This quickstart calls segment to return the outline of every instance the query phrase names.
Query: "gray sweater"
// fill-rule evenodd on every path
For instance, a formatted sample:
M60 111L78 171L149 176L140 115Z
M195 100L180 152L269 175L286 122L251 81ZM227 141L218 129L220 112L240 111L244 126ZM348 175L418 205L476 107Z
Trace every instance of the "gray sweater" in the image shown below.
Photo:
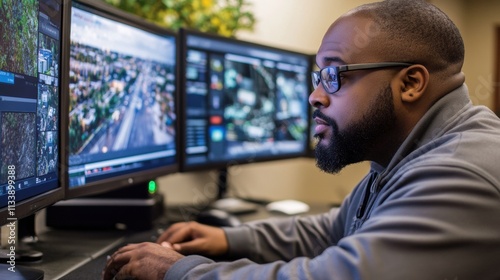
M267 220L249 223L237 228L225 228L231 256L242 259L231 262L216 262L200 256L188 256L177 262L165 275L165 279L358 279L434 279L439 280L500 279L500 121L488 108L471 105L466 86L463 85L438 101L418 123L385 169L372 162L370 174L361 181L344 201L340 208L320 215Z

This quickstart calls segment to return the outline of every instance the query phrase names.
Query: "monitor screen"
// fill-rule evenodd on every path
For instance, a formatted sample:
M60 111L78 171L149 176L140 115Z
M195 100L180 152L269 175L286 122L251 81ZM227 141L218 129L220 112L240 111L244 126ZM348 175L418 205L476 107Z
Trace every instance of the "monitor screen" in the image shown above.
M1 160L0 177L0 225L25 217L63 198L64 188L59 179L61 127L61 71L66 67L62 67L62 25L63 13L62 0L39 0L37 1L0 1L0 156Z
M308 148L308 134L309 110L308 102L311 62L309 55L234 39L210 35L188 30L181 30L181 62L182 114L183 141L182 154L182 171L213 168L224 168L230 165L304 156Z
M307 156L313 158L315 158L315 148L317 143L317 139L315 137L315 131L316 123L312 120L312 116L315 109L311 104L310 107L310 117L309 138L309 150ZM312 65L312 70L310 71L318 71L320 70L315 61L316 57L316 55L315 54L310 56L311 61ZM314 89L312 85L312 81L311 79L310 86L310 91L311 93Z
M68 198L99 193L134 184L177 171L178 165L176 148L177 144L176 123L176 75L177 71L176 52L176 34L98 1L73 1L71 15L69 74L69 163L68 167L69 187L67 191Z

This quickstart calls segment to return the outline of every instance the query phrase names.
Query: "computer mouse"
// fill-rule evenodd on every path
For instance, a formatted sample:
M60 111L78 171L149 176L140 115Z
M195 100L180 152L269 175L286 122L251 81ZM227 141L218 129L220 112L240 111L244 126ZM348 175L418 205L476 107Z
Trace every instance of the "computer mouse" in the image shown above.
M217 209L209 209L201 212L197 215L196 221L203 224L221 227L233 227L241 225L241 221L235 216L225 211Z

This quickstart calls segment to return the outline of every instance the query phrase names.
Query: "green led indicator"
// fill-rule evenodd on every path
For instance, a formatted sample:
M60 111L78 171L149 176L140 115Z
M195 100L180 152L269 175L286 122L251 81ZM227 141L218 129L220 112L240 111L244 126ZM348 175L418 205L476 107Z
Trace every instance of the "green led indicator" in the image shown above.
M156 193L157 189L157 186L155 181L149 181L148 187L148 191L151 195L152 194Z

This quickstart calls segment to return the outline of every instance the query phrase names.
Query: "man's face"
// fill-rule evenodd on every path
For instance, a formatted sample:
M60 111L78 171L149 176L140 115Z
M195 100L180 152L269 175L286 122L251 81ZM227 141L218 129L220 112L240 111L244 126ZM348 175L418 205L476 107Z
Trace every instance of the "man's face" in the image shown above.
M384 132L388 130L395 121L395 114L392 99L392 92L389 86L377 93L370 93L378 96L376 101L365 115L361 119L350 124L344 130L339 130L335 120L325 115L318 110L315 111L313 117L317 117L326 122L328 127L321 132L314 134L319 141L315 149L315 154L317 162L317 166L322 170L329 173L336 173L349 164L359 162L365 160L367 155L373 147L374 138L383 137Z
M374 160L373 155L379 153L380 144L396 122L396 117L390 81L395 72L384 69L377 70L362 70L340 73L341 88L336 92L329 95L320 84L311 94L308 101L316 108L313 118L316 122L315 134L318 140L315 153L318 167L326 172L335 173L347 165L365 160ZM370 30L377 30L369 19L350 16L338 21L327 31L317 55L317 63L320 68L359 63L384 62L377 54L378 40L381 35L374 31L370 35Z

